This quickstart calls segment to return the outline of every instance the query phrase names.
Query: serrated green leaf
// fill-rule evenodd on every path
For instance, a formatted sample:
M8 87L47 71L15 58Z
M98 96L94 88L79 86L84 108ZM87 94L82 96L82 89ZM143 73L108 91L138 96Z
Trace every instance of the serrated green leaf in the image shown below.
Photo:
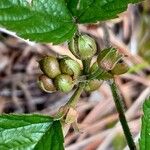
M64 150L63 143L63 136L60 122L59 121L55 121L51 118L52 117L33 114L34 115L17 115L12 114L8 115L0 115L0 150Z
M76 17L77 21L77 22L82 23L91 23L104 20L112 19L116 17L117 17L118 14L126 10L129 3L136 3L141 1L143 0L67 0L67 5L72 14Z
M55 44L63 42L71 38L76 30L76 26L73 22L73 19L65 4L64 0L33 0L30 4L29 0L0 0L0 26L17 33L17 35L25 39L28 39L32 41L41 42L52 42Z
M143 109L144 114L142 118L142 123L141 136L140 141L139 139L140 145L140 150L149 150L150 146L150 98L148 99L144 102Z

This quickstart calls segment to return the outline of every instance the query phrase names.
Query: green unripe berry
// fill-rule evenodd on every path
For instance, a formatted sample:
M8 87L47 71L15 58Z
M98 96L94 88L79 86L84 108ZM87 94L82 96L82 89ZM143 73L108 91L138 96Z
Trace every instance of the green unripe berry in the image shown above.
M89 36L85 34L80 34L82 35L75 35L71 41L69 42L69 46L68 44L70 50L73 54L75 56L79 59L81 60L85 60L93 57L97 50L97 48L95 40Z
M119 75L127 72L129 68L128 67L122 59L123 56L120 54L119 53L115 48L109 48L107 49L106 49L100 52L100 54L98 56L97 60L99 67L113 75Z
M76 78L81 74L81 69L80 64L76 61L68 57L65 57L61 59L59 65L60 63L60 67L61 71L63 74L67 74L71 76L75 76L73 77Z
M102 81L94 79L95 80L90 80L87 84L84 89L86 92L91 92L96 90L99 89L100 85L101 87Z
M128 65L123 61L119 61L111 71L112 74L115 75L120 75L126 73L129 69Z
M59 75L55 78L54 83L57 89L58 90L62 92L66 93L71 91L74 85L73 81L71 77L71 76L64 74L60 74L62 75Z
M109 49L105 49L100 52L98 56L97 60L99 67L107 71L108 71L112 70L117 63L122 57L122 55L118 53L118 51L114 48L107 48Z
M113 78L113 75L109 72L106 71L99 67L97 62L96 62L91 66L90 71L90 73L92 76L96 76L98 73L98 79L105 80L107 80Z
M53 79L48 78L47 76L43 74L44 75L40 75L39 77L38 84L41 89L46 92L51 93L55 92L56 90L56 89L52 80Z
M44 74L48 76L48 77L53 79L54 78L60 74L61 74L60 67L59 69L59 64L58 60L54 57L50 56L47 56L43 58L39 61L40 68Z

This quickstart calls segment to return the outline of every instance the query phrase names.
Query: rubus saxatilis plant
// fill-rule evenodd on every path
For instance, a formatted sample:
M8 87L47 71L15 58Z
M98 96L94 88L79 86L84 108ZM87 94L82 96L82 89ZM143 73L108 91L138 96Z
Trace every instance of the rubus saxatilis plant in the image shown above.
M78 31L78 24L96 23L98 21L103 21L117 17L118 14L126 10L128 4L140 2L142 0L61 0L0 0L0 26L16 33L16 35L24 39L37 42L58 44L64 42L68 42L68 47L74 56L82 62L82 67L79 63L68 56L61 56L57 58L53 56L48 56L44 57L39 60L39 66L43 74L40 75L38 79L38 84L40 88L46 92L51 93L57 91L65 92L65 93L69 92L75 87L75 92L64 106L61 106L58 112L55 116L45 116L38 114L32 114L28 115L22 114L2 114L0 117L0 150L63 150L64 148L63 141L64 143L64 137L62 129L66 124L72 124L74 128L78 130L76 106L82 91L86 91L91 92L98 89L106 79L111 88L112 93L121 124L129 147L132 150L137 150L124 114L121 97L114 81L114 76L128 72L128 67L123 58L124 56L118 52L117 48L109 47L99 52L96 62L91 65L91 61L94 55L97 55L98 48L94 39L87 34L83 34ZM144 139L140 142L143 143Z

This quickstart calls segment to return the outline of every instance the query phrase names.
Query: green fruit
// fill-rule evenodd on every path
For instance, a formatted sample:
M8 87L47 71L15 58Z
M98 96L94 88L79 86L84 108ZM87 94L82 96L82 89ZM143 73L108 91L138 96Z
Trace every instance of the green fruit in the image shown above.
M56 91L56 89L52 80L53 79L48 78L47 76L43 74L44 75L40 75L39 77L38 84L41 89L46 92L51 93Z
M76 78L81 74L81 69L80 64L76 61L68 57L65 57L61 59L59 65L60 63L60 67L61 71L63 74L67 74L71 76L75 76L73 77Z
M61 72L59 66L58 60L54 57L50 56L47 56L43 58L39 61L40 68L43 72L44 74L48 76L48 77L53 79L54 78L60 74L61 74Z
M123 61L119 61L111 71L112 74L115 75L120 75L126 73L129 69L128 65Z
M117 63L122 57L122 55L118 53L118 51L114 48L107 48L109 49L105 49L100 52L98 56L97 60L99 67L107 71L108 71L112 70Z
M71 91L73 87L74 86L73 81L71 77L71 76L64 74L60 74L62 75L59 75L55 78L54 83L57 89L58 90L62 92L66 93Z
M68 45L70 50L73 54L75 56L79 59L84 60L88 59L93 57L97 50L97 48L95 40L89 36L85 34L80 34L82 35L75 35L71 41L70 41Z
M113 76L111 73L110 73L106 71L99 67L97 62L96 62L91 66L90 70L90 74L92 77L96 77L97 79L104 80L108 80L114 77Z
M87 84L84 89L86 92L91 92L96 90L99 89L100 85L101 87L102 81L95 79L94 80L90 80Z

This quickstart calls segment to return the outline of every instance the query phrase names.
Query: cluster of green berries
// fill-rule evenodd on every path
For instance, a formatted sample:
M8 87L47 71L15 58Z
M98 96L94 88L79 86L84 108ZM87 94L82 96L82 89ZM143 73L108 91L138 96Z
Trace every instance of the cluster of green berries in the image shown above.
M39 61L40 68L44 74L39 77L39 84L41 88L45 91L50 93L54 92L58 90L58 91L65 92L65 93L71 91L74 85L76 80L81 73L81 69L80 64L76 61L72 59L69 57L65 56L62 58L58 58L50 56L47 56L43 58Z
M43 58L39 61L39 66L43 73L39 78L39 86L45 91L51 93L57 91L66 92L64 93L71 91L76 84L79 84L78 80L83 78L79 77L84 76L86 77L85 81L79 81L81 82L85 82L86 80L86 84L84 90L90 92L98 89L102 83L102 80L106 80L110 79L114 77L114 75L119 75L124 73L128 71L128 67L124 61L123 61L121 53L120 55L117 50L113 48L109 48L101 51L98 56L96 62L91 66L88 74L84 75L83 70L79 63L75 60L67 56L62 56L62 58L58 58L51 56L47 56ZM94 55L96 54L97 50L97 46L95 40L91 37L85 34L81 34L79 35L75 35L72 39L68 44L69 49L76 58L81 60L82 61L91 60Z

